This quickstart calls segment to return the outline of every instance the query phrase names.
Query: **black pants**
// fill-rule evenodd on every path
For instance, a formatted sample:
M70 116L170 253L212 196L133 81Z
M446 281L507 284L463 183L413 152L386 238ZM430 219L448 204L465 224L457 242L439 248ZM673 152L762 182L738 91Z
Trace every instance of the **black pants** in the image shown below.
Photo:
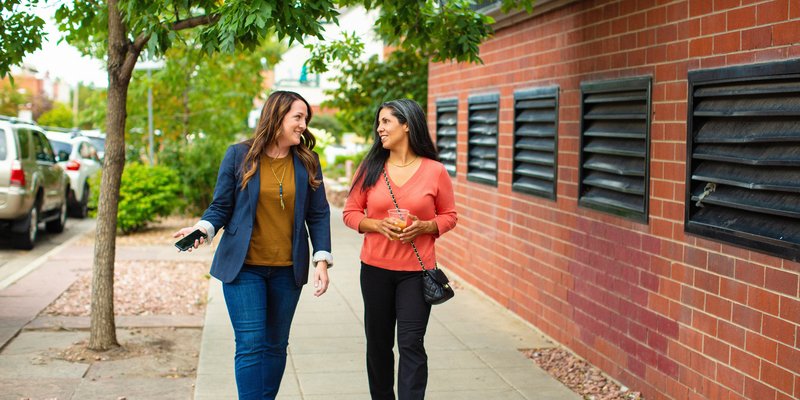
M395 327L397 325L397 340L399 351L398 392L399 400L411 400L424 399L428 376L427 355L424 346L424 338L431 310L431 306L423 301L421 271L403 272L387 270L362 263L360 281L365 310L365 328L367 343L367 367L371 398L375 400L394 400L394 356L393 352Z

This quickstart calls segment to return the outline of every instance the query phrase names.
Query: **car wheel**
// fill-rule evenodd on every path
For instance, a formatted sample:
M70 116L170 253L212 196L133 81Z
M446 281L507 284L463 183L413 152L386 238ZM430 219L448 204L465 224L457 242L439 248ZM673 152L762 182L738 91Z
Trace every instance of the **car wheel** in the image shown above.
M53 233L61 233L65 228L68 210L67 209L67 200L66 195L60 207L59 212L57 218L53 220L46 223L46 228L48 232Z
M89 210L88 206L90 195L90 187L86 182L84 185L83 192L81 197L71 208L71 216L81 219L86 218Z
M84 187L83 194L81 199L80 208L81 218L87 218L89 211L89 205L88 207L91 192L89 184L85 184Z
M23 231L16 234L13 238L13 247L20 249L29 250L33 248L35 243L36 238L38 235L38 209L35 205L30 211L24 222L26 229Z

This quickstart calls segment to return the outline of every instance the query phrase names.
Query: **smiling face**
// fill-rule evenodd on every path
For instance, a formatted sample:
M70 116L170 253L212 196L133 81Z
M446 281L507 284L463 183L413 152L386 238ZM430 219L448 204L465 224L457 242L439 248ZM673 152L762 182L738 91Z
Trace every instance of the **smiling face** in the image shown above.
M295 100L292 104L289 112L285 115L281 124L281 132L277 139L278 145L281 149L300 144L302 134L306 129L306 121L308 117L308 109L305 103L300 100Z
M409 131L408 124L401 124L397 118L392 113L392 108L382 108L379 114L377 132L383 148L391 150L393 148L397 148L398 145L407 144L408 142L408 133Z

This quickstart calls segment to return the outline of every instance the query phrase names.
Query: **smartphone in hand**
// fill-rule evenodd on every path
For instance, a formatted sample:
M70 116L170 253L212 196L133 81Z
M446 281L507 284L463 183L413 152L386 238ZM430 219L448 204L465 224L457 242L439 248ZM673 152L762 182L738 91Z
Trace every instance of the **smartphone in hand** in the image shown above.
M197 229L192 232L181 239L174 244L181 251L186 251L193 247L196 240L203 238L207 238L207 235L200 230L201 229Z

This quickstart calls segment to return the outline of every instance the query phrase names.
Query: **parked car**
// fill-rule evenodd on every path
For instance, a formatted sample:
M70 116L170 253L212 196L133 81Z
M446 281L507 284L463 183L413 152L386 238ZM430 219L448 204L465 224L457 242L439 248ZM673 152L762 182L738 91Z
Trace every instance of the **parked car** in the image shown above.
M43 130L34 124L7 117L0 117L0 227L11 232L11 242L14 247L25 249L33 248L38 234L40 222L45 222L47 232L61 233L65 227L67 216L67 198L69 191L69 180L63 169L58 165L54 151Z
M78 218L85 218L88 214L88 206L91 190L89 179L101 170L102 165L97 149L90 139L81 135L77 131L69 132L46 130L46 136L50 141L56 153L58 162L65 171L70 180L70 191L68 197L68 201L70 216Z

